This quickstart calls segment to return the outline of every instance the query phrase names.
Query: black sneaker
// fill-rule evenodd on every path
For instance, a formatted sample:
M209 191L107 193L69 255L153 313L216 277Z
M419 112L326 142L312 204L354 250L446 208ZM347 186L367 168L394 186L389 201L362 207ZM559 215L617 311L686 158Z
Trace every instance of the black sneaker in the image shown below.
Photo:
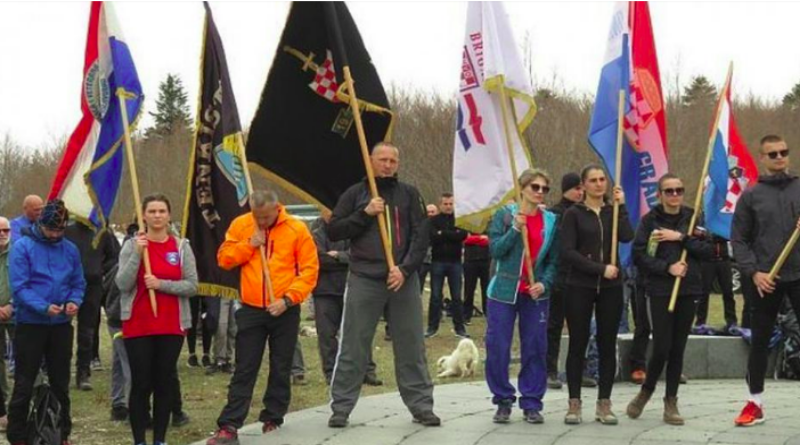
M172 415L172 427L181 427L188 424L191 420L189 416L185 411L181 411L180 413Z
M425 339L434 337L437 335L438 331L432 330L428 330L424 335Z
M376 375L372 374L367 374L364 379L363 384L369 386L382 386L383 384L382 380L378 379Z
M493 422L500 424L505 424L510 422L510 417L512 409L510 404L499 404L496 412L493 418Z
M189 368L199 367L199 364L197 356L193 354L189 356L187 364Z
M88 371L78 371L76 379L76 385L79 390L86 391L91 391L93 388L90 382L90 377Z
M462 339L466 339L470 338L470 335L463 329L459 330L456 330L455 332L455 336Z
M464 321L464 325L467 326L471 326L472 322L471 323L471 319L465 319Z
M328 425L329 428L343 428L347 427L349 423L348 419L348 415L341 413L333 413L333 415L329 418Z
M122 422L128 421L129 416L129 411L127 407L123 406L114 406L111 410L111 421Z
M413 422L418 423L424 426L429 427L437 427L441 425L441 419L437 416L431 411L426 411L421 413L413 415Z
M203 367L207 368L207 367L211 366L211 361L208 355L204 354L202 357L201 363Z
M544 423L544 418L539 411L533 410L524 410L524 420L529 423L534 424L540 424Z
M227 362L222 363L218 365L219 371L228 374L233 374L234 372L234 366L232 363L225 361Z

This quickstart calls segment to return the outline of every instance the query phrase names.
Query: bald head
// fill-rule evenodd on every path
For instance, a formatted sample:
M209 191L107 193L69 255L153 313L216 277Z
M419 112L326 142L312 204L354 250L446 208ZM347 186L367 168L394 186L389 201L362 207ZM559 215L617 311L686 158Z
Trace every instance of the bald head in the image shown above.
M5 249L8 245L10 241L11 236L10 229L10 224L8 219L4 217L0 216L0 250Z
M24 198L23 203L23 213L29 221L33 222L38 219L42 211L44 204L42 198L36 195L29 195Z
M438 215L439 211L438 207L434 204L428 204L426 207L426 212L428 217L432 217Z

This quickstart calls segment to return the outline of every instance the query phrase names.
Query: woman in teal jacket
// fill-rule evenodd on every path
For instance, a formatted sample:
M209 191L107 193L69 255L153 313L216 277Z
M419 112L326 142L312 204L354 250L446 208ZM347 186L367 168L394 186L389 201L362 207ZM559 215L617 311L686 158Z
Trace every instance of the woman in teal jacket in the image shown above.
M497 423L508 423L516 391L509 378L509 367L515 320L518 315L522 358L519 379L519 404L528 423L542 423L542 401L546 388L546 366L547 328L549 313L549 296L556 274L558 249L556 245L556 215L539 207L550 189L550 177L543 171L534 169L523 172L518 180L522 193L522 205L510 204L503 207L494 214L489 228L490 252L496 263L496 271L488 289L486 346L487 350L486 375L488 385L493 395L493 404L499 406L493 420ZM529 283L527 268L523 256L524 246L522 234L526 225L534 274L534 283Z

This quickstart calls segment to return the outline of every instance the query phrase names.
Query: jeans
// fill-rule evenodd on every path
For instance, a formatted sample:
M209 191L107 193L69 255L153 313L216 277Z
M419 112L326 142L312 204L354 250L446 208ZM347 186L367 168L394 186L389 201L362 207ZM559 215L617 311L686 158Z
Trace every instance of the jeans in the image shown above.
M432 332L438 331L442 315L443 290L445 277L449 286L451 301L451 308L454 327L456 332L462 332L464 328L463 306L461 300L461 291L463 271L463 267L461 263L457 262L433 262L431 269L431 293L429 305L429 311L428 330Z

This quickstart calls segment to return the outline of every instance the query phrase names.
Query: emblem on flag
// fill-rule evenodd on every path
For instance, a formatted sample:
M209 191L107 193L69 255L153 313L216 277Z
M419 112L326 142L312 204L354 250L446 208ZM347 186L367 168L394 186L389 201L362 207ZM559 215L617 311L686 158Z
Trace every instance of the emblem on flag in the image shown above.
M327 49L326 54L326 58L324 62L316 68L316 75L313 82L308 86L315 92L326 99L334 103L339 103L340 101L336 96L339 86L336 80L336 74L331 51Z

